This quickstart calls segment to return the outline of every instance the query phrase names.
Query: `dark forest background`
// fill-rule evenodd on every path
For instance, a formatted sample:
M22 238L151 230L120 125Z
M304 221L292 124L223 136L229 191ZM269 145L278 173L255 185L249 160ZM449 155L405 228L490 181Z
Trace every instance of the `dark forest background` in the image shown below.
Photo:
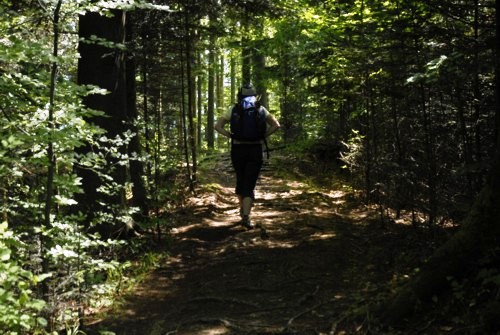
M34 333L76 327L84 308L110 304L113 295L131 285L140 270L129 261L139 256L144 271L159 255L146 247L139 235L148 233L159 243L168 239L169 211L175 210L198 182L199 163L216 152L227 151L229 142L213 133L214 119L234 102L239 84L250 80L256 85L264 105L279 118L283 128L272 144L300 157L312 157L319 162L335 162L328 174L341 174L359 191L366 203L378 205L382 220L389 222L408 216L414 226L437 227L454 224L460 231L429 260L432 276L424 269L383 308L387 322L402 317L410 301L427 299L444 286L450 276L467 277L472 267L486 263L484 276L498 298L498 246L499 170L498 163L499 63L498 0L413 1L351 0L333 1L297 0L124 1L0 0L0 211L0 329L11 333Z

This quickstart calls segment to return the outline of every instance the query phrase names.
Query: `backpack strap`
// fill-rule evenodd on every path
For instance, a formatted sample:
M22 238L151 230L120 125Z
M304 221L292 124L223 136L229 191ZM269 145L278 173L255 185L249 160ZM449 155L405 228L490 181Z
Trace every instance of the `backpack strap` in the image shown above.
M232 109L231 118L232 119L233 117L232 115L237 112L239 115L241 121L241 119L243 114L243 110L242 106L240 102L237 103L236 102ZM231 145L235 144L234 143L234 135L235 134L231 133ZM231 121L231 128L233 125L232 120Z

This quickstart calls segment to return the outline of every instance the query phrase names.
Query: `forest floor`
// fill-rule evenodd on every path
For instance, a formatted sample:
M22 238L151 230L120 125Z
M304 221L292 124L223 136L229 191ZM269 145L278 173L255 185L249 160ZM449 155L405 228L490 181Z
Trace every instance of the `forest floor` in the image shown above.
M190 197L183 210L177 212L171 232L171 245L167 260L153 271L148 278L129 294L121 305L93 324L88 334L95 334L104 329L119 335L194 334L382 334L369 313L359 315L367 305L374 303L385 297L407 280L422 263L448 235L445 229L430 229L416 228L404 220L383 223L377 210L363 204L355 190L339 181L328 169L322 169L313 162L305 165L275 157L272 164L265 167L258 184L252 221L259 226L250 231L237 224L239 211L233 191L233 175L227 156L200 171L200 184L195 196ZM392 330L390 334L445 334L454 328L444 321L432 321L419 320L411 330ZM295 178L278 173L280 166L293 166ZM313 178L315 174L329 177L321 179Z

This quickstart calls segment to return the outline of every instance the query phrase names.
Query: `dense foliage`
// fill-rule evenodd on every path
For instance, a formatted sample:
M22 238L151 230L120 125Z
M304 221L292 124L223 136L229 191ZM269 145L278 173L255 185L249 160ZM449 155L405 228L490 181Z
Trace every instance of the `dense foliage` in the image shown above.
M212 132L215 117L233 103L238 83L252 79L262 94L263 102L279 117L283 127L281 143L305 149L319 159L337 160L364 191L366 202L377 202L389 219L411 212L414 224L437 225L462 218L483 184L493 156L495 140L494 78L495 1L385 1L363 0L339 1L287 0L207 1L109 1L1 0L0 5L0 181L2 221L0 225L0 330L13 333L50 331L73 326L75 312L83 314L86 307L102 303L98 295L115 293L122 287L128 265L119 256L134 251L135 242L117 242L116 237L132 237L130 230L150 232L157 241L168 224L168 212L180 203L185 184L192 188L196 181L196 167L201 153L227 147L227 143ZM128 114L119 119L122 110L88 108L89 97L106 96L116 93L87 83L78 86L78 43L104 48L103 56L120 58L132 73L127 73ZM110 41L100 35L79 39L79 19L90 13L101 13L103 18L124 16L124 41ZM92 172L99 180L98 199L83 199L82 171ZM108 128L114 121L128 125L115 134ZM127 71L117 66L104 76ZM99 206L83 206L82 202L95 201ZM143 199L138 189L139 183L144 190Z
M491 41L495 38L493 2L455 2L449 3L405 1L388 2L354 1L345 3L327 2L303 12L299 34L303 51L294 68L298 66L307 98L301 101L301 113L308 116L306 123L312 139L322 138L329 143L324 150L339 150L347 166L358 180L369 198L395 210L397 215L404 209L425 214L419 221L433 224L459 218L467 211L467 205L481 187L494 147L494 60ZM294 95L300 94L294 86ZM290 48L295 54L298 48ZM285 27L296 27L297 23Z

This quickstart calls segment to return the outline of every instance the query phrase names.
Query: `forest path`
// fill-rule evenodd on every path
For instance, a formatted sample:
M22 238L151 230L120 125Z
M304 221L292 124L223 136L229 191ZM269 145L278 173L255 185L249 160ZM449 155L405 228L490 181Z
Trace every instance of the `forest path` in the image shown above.
M239 211L233 191L233 177L227 159L202 175L201 191L190 199L186 208L178 215L173 233L172 249L167 262L161 265L126 300L123 307L97 326L119 335L150 334L342 334L342 324L351 311L376 297L398 275L393 267L397 261L394 251L412 243L411 238L401 237L408 228L389 229L366 223L373 212L361 206L353 207L349 200L353 195L343 190L318 189L301 182L281 179L269 167L264 170L257 187L256 202L253 211L253 220L260 228L247 230L237 224Z

